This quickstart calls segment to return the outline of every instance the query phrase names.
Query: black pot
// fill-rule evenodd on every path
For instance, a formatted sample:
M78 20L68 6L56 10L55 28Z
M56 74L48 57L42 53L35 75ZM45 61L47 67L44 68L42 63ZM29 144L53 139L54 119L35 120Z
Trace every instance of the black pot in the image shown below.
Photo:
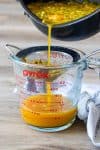
M62 40L77 40L86 38L93 35L94 34L95 34L100 31L100 9L98 9L92 13L91 14L84 17L80 19L73 21L69 23L65 23L60 25L55 25L57 26L53 27L52 32L52 37ZM31 0L19 0L20 2L20 3L24 9L25 10L25 14L30 18L37 28L43 32L43 33L47 34L48 30L47 26L43 23L42 23L41 19L40 19L27 8L27 4L33 1ZM100 0L94 0L98 2L96 3L100 3Z

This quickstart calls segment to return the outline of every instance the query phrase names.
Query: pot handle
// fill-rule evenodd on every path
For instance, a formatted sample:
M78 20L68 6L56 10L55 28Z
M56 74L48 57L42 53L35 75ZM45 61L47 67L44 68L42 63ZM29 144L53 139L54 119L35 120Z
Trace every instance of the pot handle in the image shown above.
M21 49L21 48L18 47L10 44L6 44L6 46L5 46L10 55L15 56L16 56L16 53L22 50Z

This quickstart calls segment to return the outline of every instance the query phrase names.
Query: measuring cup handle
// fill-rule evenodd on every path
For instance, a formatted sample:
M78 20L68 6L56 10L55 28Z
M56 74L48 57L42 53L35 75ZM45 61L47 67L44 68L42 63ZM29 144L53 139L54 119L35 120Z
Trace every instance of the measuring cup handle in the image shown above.
M6 48L8 52L12 55L16 55L17 52L21 51L21 48L18 47L10 44L6 44Z

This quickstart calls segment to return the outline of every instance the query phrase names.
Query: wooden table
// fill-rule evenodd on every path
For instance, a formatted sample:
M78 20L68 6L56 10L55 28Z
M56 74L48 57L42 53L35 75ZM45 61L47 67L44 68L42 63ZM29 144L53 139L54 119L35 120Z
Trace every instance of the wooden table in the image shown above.
M15 82L13 73L12 64L8 58L8 53L6 52L5 45L7 43L13 44L18 46L22 48L22 47L26 47L34 45L40 45L47 44L47 37L35 28L28 18L23 15L23 10L20 5L16 1L10 0L0 0L0 56L0 150L98 150L92 144L87 135L86 130L85 124L81 121L77 120L73 126L67 130L61 132L53 133L44 133L35 131L31 129L25 124L23 122L20 117L19 110L19 100L17 96L13 92L13 90L15 86ZM66 41L65 42L52 39L52 43L56 45L66 46L70 46L81 49L82 50L88 53L89 52L93 50L93 49L100 48L100 33L99 33L94 36L86 40L70 42ZM87 83L93 83L96 88L98 84L99 85L100 85L96 75L91 70L87 70L89 71L86 71L84 81L87 81Z

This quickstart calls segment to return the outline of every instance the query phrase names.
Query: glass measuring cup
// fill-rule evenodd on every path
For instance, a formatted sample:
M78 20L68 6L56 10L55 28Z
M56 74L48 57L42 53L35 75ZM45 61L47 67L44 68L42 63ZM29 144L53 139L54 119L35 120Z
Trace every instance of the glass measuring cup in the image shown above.
M85 54L80 51L69 48L67 48L56 46L52 46L51 49L51 64L53 65L49 66L45 65L45 63L48 59L47 54L47 46L36 46L38 47L33 47L22 50L16 53L16 57L15 58L12 54L11 56L12 62L13 60L13 65L17 83L18 88L20 95L21 102L20 103L20 109L21 115L24 121L28 124L34 129L42 131L51 132L63 130L67 128L72 125L75 120L77 112L77 104L79 99L81 88L81 84L83 73L83 69L84 71L87 67L87 63L85 60L79 61L84 55Z

